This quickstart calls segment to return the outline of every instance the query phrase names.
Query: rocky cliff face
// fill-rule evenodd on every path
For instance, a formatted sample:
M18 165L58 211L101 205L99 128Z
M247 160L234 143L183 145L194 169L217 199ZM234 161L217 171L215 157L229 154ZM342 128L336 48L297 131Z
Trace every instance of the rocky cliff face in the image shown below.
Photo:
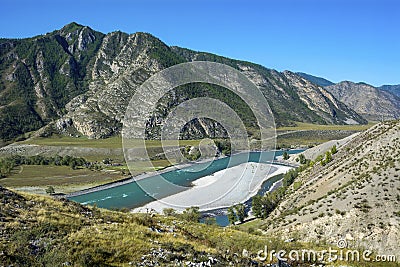
M51 121L60 117L65 113L65 105L72 99L88 90L87 84L88 80L87 73L90 68L93 57L96 53L104 35L89 28L72 23L61 29L48 34L27 39L0 39L0 48L0 138L5 140L13 138L25 132L35 130Z
M325 124L345 124L350 122L357 123L363 123L367 122L355 112L339 101L330 93L323 88L312 83L298 75L289 71L280 72L255 64L222 57L207 53L197 52L177 47L171 47L174 51L189 61L205 60L217 62L229 65L239 70L258 86L268 101L276 120L277 125L289 125L294 121L298 121Z
M388 92L379 89L364 83L356 83L345 81L334 85L325 87L330 92L338 99L361 115L368 119L374 120L391 119L400 118L400 98Z
M158 39L143 33L138 33L131 35L116 32L110 34L105 37L94 60L93 67L90 74L89 90L71 100L66 106L67 113L56 124L56 131L71 131L71 127L78 131L78 132L91 138L100 138L119 133L122 125L121 123L126 107L136 88L153 74L165 68L161 62L152 57L152 48L162 46L167 51L168 47L161 43ZM65 123L59 123L67 120L73 122L64 127Z
M296 121L326 124L365 123L364 119L340 102L327 91L290 72L281 73L255 64L229 59L206 53L196 52L181 48L168 46L155 37L145 33L128 34L120 32L115 32L105 35L84 26L72 23L54 32L32 38L18 40L0 39L0 140L10 140L24 133L44 127L39 132L42 136L55 132L73 135L85 135L91 138L103 138L120 132L125 109L136 88L152 75L160 70L179 63L196 60L205 60L219 62L230 65L242 72L260 88L269 102L278 125L289 125ZM176 89L160 101L158 111L152 118L148 118L149 138L157 138L158 133L157 128L172 108L191 97L212 96L230 104L247 122L247 127L255 127L250 108L245 108L239 98L231 95L227 97L223 88L197 85ZM211 121L205 120L191 122L186 129L197 137L212 132L220 136L225 134L223 129Z

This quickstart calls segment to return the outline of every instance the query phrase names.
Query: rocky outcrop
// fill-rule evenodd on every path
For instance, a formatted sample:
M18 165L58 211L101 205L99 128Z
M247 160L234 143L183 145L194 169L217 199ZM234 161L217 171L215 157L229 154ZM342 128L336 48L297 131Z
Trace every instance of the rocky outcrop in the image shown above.
M27 39L13 40L1 39L0 57L1 61L0 77L8 82L0 83L0 126L0 139L10 139L26 132L45 126L38 134L48 135L54 132L76 135L86 135L92 138L102 138L121 133L121 125L127 105L137 87L154 74L168 67L179 63L196 60L204 60L224 63L239 70L257 85L264 94L274 114L277 125L292 125L295 121L328 124L366 123L364 119L341 103L327 91L290 72L279 72L254 64L176 47L170 47L150 34L142 33L128 34L120 32L113 32L106 35L95 31L88 27L72 23L59 30L40 36ZM161 99L156 112L148 120L148 138L158 138L159 133L158 128L170 110L191 97L209 96L220 100L235 108L245 122L247 127L256 127L250 108L238 97L225 92L224 88L195 85L176 89L170 94ZM192 138L210 134L221 137L226 133L220 125L206 119L196 120L185 126L183 135ZM15 120L18 110L25 110L20 119ZM10 123L9 118L14 118L14 122Z

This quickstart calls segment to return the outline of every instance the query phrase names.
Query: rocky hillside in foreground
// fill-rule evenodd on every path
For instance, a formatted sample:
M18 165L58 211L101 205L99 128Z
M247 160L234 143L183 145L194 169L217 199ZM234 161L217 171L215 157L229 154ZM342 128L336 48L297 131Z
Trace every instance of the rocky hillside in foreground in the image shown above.
M120 133L121 123L127 103L137 87L153 74L172 65L193 60L208 60L227 64L241 71L258 85L268 100L278 125L290 125L294 121L327 124L365 123L364 119L340 102L327 91L290 72L281 73L252 63L234 60L211 54L197 52L175 47L170 47L150 34L142 33L128 34L120 32L105 34L95 31L88 27L72 23L59 30L43 35L25 39L0 39L0 140L10 140L20 135L47 126L39 133L43 135L58 132L74 135L84 135L94 138L101 138ZM227 103L243 118L249 128L254 127L254 119L250 110L240 98L219 87L194 84L175 89L161 100L157 111L152 118L148 118L149 138L156 138L158 126L171 108L192 97L207 96L219 99ZM189 132L199 136L212 132L222 136L224 132L213 121L206 121L189 124Z
M171 217L152 216L148 214L136 214L108 211L90 207L85 207L79 204L65 200L58 201L50 198L31 195L19 195L0 186L0 266L175 266L181 266L191 264L204 264L211 261L214 266L227 266L232 259L233 253L238 252L238 248L234 248L236 240L248 240L261 246L261 240L257 241L255 236L228 229L224 230L214 226L207 226ZM246 259L238 258L242 265L248 265ZM231 252L225 253L226 249L231 249ZM233 237L231 241L226 235Z
M192 213L168 217L152 214L137 214L99 209L95 207L87 207L64 199L56 200L49 197L26 194L17 194L0 186L0 266L156 266L260 266L277 266L275 258L263 260L257 257L258 251L263 250L266 244L270 250L328 249L328 247L309 243L285 242L273 237L258 234L254 230L250 233L236 230L232 227L223 228L212 224L207 225L196 222ZM394 264L359 263L355 262L352 266L399 266ZM320 262L290 262L291 266L309 266Z
M392 121L379 124L364 132L357 135L340 148L331 162L323 166L318 162L298 177L291 188L291 192L269 217L262 227L270 234L281 234L285 237L299 240L333 244L340 239L346 239L350 247L362 247L382 253L398 254L400 241L400 121Z
M267 244L273 249L284 248L289 249L293 248L293 244L287 244L281 241L228 228L223 228L213 225L200 224L194 221L192 214L185 217L168 217L152 214L136 214L104 210L93 207L88 207L66 200L55 200L51 198L25 194L21 195L0 187L0 266L159 266L271 266L257 259L257 252ZM247 255L242 253L244 248L248 251ZM308 264L295 266L308 266Z
M335 97L364 117L370 120L378 120L396 119L400 118L400 98L392 93L379 89L364 83L356 83L345 81L337 84L325 87L325 89L332 93Z

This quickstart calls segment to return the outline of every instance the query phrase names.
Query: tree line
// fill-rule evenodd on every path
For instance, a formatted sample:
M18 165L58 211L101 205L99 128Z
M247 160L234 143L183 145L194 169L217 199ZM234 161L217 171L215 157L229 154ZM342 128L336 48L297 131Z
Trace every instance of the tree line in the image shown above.
M51 156L49 157L40 155L28 156L16 155L4 158L0 158L0 178L7 177L15 167L22 165L44 165L65 166L69 166L73 169L83 166L88 167L90 166L90 162L87 162L84 158L78 157L73 157L68 155L66 156Z

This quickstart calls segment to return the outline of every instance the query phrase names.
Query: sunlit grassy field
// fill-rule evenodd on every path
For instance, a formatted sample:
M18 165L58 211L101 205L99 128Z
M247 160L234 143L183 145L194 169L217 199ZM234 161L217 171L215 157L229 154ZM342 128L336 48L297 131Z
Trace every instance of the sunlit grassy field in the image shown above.
M77 137L62 136L57 135L45 138L41 137L29 139L19 143L21 144L43 145L48 146L62 146L75 147L98 148L108 148L112 149L117 148L122 148L122 137L120 136L111 137L106 139L89 139L86 137ZM162 144L160 140L146 140L146 147L161 147ZM179 140L179 145L198 145L199 140ZM163 141L163 146L169 146L173 145L177 141L171 140L167 140ZM138 147L143 142L140 138L135 140L130 140L130 145L137 143Z
M332 140L336 140L344 138L349 135L353 133L362 131L366 130L376 124L374 123L370 123L366 125L321 125L298 122L295 123L298 125L291 127L281 127L276 129L277 137L276 142L278 148L285 147L295 147L299 146L304 147L311 147Z
M118 166L102 165L102 170L93 170L82 168L74 170L66 166L60 166L26 165L15 167L7 178L0 179L0 184L7 187L31 191L31 188L37 188L36 192L44 192L46 187L51 185L59 192L67 193L115 181L129 177L129 170L132 176L147 172L163 169L176 163L163 159L154 159L151 167L138 161L135 165L134 169L128 170L124 157L122 149L122 137L113 137L105 139L89 139L85 137L81 137L77 138L64 136L53 136L46 138L34 138L20 142L18 144L26 144L55 147L59 149L75 147L76 148L85 148L82 155L79 155L79 149L74 151L74 156L80 156L91 162L101 162L108 157L114 162L122 165ZM163 152L162 145L167 147L174 145L176 141L168 140L162 144L160 140L147 140L146 145L147 151L151 156ZM201 140L179 140L179 146L192 145L198 145ZM130 140L129 147L133 147L141 145L142 140Z
M22 165L24 166L19 166L14 169L9 177L0 179L0 185L11 188L21 188L27 191L33 191L37 193L45 193L46 186L53 186L57 192L69 193L78 190L116 181L128 177L123 175L119 171L108 170L96 171L84 168L80 168L75 170L67 166L56 166L34 165Z
M364 125L322 125L307 123L300 122L296 122L296 126L288 127L281 127L277 128L277 131L289 131L310 130L339 130L358 131L363 131L367 129L376 124L377 123L371 123Z

